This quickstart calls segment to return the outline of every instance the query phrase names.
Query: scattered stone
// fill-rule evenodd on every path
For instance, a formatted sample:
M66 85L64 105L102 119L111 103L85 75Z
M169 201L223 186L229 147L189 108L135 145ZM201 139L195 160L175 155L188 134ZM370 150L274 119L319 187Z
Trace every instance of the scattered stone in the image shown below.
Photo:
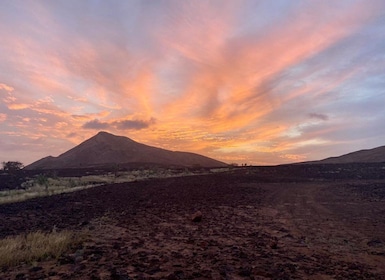
M166 279L171 280L188 279L185 276L184 272L180 270L178 270L168 275Z
M87 221L83 221L78 224L78 225L82 227L83 226L85 226L89 224L89 222Z
M275 237L271 239L269 243L269 247L272 249L277 249L278 247L278 239Z
M246 277L250 276L252 273L252 268L249 266L245 267L241 267L238 274L240 275L238 276Z
M60 257L58 261L59 265L72 264L76 263L75 262L75 259L73 255L74 254L65 254Z
M196 271L192 273L192 277L195 278L201 278L202 276L203 275L199 272Z
M130 278L127 274L127 273L120 271L118 271L116 267L112 267L110 270L110 279L115 280L129 280Z
M367 245L370 247L380 247L384 244L383 243L381 240L377 239L373 239L369 241L368 240Z
M54 276L57 275L57 272L55 271L51 271L47 274L50 276Z
M100 277L98 275L94 274L93 273L90 277L90 280L100 280Z
M24 279L25 278L25 274L24 273L20 273L16 275L16 279Z
M167 276L167 280L178 280L178 277L173 273L172 273Z
M35 272L39 271L43 269L41 266L35 266L30 269L28 270L31 272Z
M219 272L217 271L213 271L210 276L210 279L217 280L222 279L222 278ZM193 275L194 277L194 274Z
M195 213L191 215L191 218L192 222L201 222L202 220L202 215L201 211L199 211L195 212Z

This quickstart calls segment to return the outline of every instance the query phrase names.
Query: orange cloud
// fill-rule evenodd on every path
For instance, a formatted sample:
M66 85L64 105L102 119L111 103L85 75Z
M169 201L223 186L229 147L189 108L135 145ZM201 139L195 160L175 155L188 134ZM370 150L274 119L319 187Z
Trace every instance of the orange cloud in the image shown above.
M8 92L10 92L14 91L14 88L3 83L0 83L0 90L4 90Z
M212 28L208 25L194 25L184 26L184 18L180 21L172 35L161 39L167 49L173 50L179 54L179 65L174 63L178 67L183 67L184 61L191 61L192 65L184 85L174 99L168 103L159 119L171 124L163 126L165 130L170 130L175 126L180 127L181 122L188 125L182 137L178 134L171 138L195 140L197 134L191 127L200 127L202 132L209 134L243 131L249 127L258 125L259 120L283 106L287 102L303 95L316 92L321 88L326 91L335 88L352 75L352 73L339 77L326 86L311 84L306 87L293 88L283 96L278 95L275 89L274 79L278 78L281 73L317 54L321 53L336 44L357 30L372 16L374 11L366 8L364 13L359 12L362 8L363 3L357 3L346 7L335 16L326 21L318 15L326 14L330 8L322 4L317 7L316 25L314 25L314 14L302 16L293 15L289 22L271 29L262 37L238 38L243 41L241 45L236 39L229 41L227 36L231 28L231 24L225 24L231 15L224 16L221 23L216 25ZM266 123L262 128L266 133L252 133L251 137L260 140L254 142L268 142L280 139L283 132L291 126L290 120L281 120L280 129L272 128L272 123ZM238 146L257 151L262 149L257 145L250 146L238 138ZM265 151L281 151L293 148L293 146L278 145L274 149L270 148ZM301 145L316 144L317 140L301 143ZM181 120L179 125L174 123L177 118Z
M29 104L18 103L14 103L12 104L8 104L8 108L11 110L21 110L26 109L31 107L31 105Z

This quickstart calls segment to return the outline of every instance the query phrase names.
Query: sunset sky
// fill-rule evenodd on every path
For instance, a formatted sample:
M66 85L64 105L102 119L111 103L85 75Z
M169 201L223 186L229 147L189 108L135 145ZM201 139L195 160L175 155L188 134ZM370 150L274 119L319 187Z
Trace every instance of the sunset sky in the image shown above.
M267 165L321 159L357 150L385 145L385 0L295 1L288 0L260 1L255 0L133 1L75 1L62 0L0 1L0 161L17 160L27 164L49 155L57 156L102 130L129 137L137 142L172 150L195 152L227 162Z

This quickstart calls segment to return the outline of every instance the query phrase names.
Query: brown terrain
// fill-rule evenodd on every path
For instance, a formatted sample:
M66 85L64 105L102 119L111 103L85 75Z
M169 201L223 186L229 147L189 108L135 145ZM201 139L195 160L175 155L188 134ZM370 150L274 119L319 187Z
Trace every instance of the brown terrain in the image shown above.
M0 237L4 237L38 230L47 231L69 229L86 235L84 242L55 260L46 260L14 267L1 267L0 279L385 279L385 163L355 164L335 164L293 165L270 167L249 167L235 168L226 173L151 180L101 186L77 192L38 198L18 203L0 205ZM195 213L195 223L191 217Z

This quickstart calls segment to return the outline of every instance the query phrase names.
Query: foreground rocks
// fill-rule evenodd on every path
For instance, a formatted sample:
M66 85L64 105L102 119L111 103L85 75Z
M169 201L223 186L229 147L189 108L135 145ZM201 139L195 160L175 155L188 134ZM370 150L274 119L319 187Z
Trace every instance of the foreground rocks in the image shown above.
M49 260L1 269L0 278L9 279L217 279L385 279L385 245L385 182L368 180L352 181L305 180L301 178L261 178L261 174L251 175L249 169L238 173L195 177L176 178L105 186L74 193L38 199L16 204L0 206L0 235L4 236L37 230L68 229L87 234L83 244L55 260ZM200 217L198 222L194 222L194 217Z

